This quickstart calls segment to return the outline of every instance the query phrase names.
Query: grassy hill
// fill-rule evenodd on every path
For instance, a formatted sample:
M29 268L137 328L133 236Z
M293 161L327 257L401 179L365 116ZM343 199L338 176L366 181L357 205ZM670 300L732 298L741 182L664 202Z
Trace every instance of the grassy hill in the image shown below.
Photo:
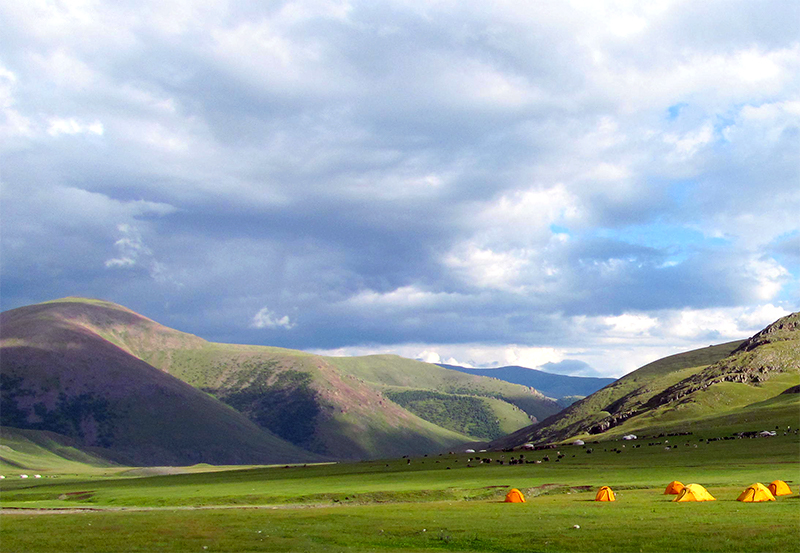
M306 461L319 458L374 458L429 453L480 439L491 439L558 411L558 405L530 388L465 374L394 356L378 356L352 359L324 357L282 348L214 343L166 327L113 303L70 297L2 313L2 425L57 432L99 450L105 458L133 464L254 463ZM460 404L464 419L444 418L441 412L421 409L415 404L400 405L386 394L417 390L446 394L450 408Z
M785 392L800 384L800 313L795 313L776 322L749 340L718 345L668 357L644 366L541 423L518 431L495 442L495 447L515 447L527 442L557 442L575 438L613 439L629 433L648 434L691 432L720 425L734 427L750 427L755 420L763 421L764 425L789 425L796 427L800 421L800 394Z
M2 313L0 323L2 329L0 387L2 406L0 413L3 426L52 432L74 439L82 448L106 459L129 464L260 463L315 460L319 457L300 449L257 426L240 413L205 393L155 368L103 338L91 329L90 320L137 321L140 317L119 307L94 303L69 301L32 306Z

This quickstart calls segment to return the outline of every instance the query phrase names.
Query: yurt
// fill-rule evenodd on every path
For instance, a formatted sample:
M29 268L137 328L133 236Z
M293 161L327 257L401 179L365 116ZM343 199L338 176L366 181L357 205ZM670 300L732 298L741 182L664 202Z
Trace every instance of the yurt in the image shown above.
M524 495L518 489L514 488L507 493L504 501L512 503L524 503L525 501Z
M684 488L684 486L682 483L678 481L673 481L669 483L664 492L664 495L679 495Z
M793 494L790 488L784 481L780 480L775 480L769 484L768 488L774 497L780 496L789 495Z
M774 496L767 487L760 483L754 483L746 488L738 497L736 501L749 502L776 501Z
M602 486L598 491L596 495L595 501L615 501L615 495L611 488L607 486Z
M698 484L690 484L685 486L678 496L672 501L675 502L706 501L715 501L716 499L702 486Z

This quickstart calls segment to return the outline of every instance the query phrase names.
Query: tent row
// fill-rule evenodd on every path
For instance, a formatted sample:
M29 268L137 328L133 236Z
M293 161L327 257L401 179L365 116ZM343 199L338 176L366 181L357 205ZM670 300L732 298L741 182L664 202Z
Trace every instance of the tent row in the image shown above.
M766 486L760 483L756 483L749 486L738 496L737 501L748 502L774 501L777 496L792 495L792 490L783 480L776 480ZM666 487L664 495L677 495L673 502L714 501L716 500L701 484L691 484L684 486L680 481L673 481ZM607 502L616 500L613 490L608 486L602 486L596 494L595 501ZM521 491L513 487L506 495L505 502L516 503L525 503L525 498Z
M761 483L755 483L747 487L738 497L736 501L749 502L774 501L777 496L783 496L793 494L787 483L781 480L776 480L765 486ZM673 481L666 487L664 495L678 495L673 501L679 502L686 501L714 501L715 499L704 487L698 484L691 484L684 486L680 481Z

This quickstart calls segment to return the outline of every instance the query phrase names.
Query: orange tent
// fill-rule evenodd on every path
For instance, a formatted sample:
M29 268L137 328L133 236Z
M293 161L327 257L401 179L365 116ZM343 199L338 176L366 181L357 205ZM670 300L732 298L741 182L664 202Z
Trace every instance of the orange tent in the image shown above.
M793 494L790 488L784 481L780 480L776 480L770 483L768 487L770 491L775 497L780 496Z
M716 499L702 486L698 484L690 484L684 487L684 488L676 498L671 501L675 502L706 501L715 501Z
M523 494L518 489L514 488L507 493L504 501L514 503L523 503L526 501Z
M684 488L684 486L682 483L678 481L672 481L666 488L664 492L665 495L679 495Z
M774 496L767 487L760 483L754 483L746 488L737 499L737 501L748 502L776 501Z
M602 486L598 491L596 495L595 501L615 501L615 495L611 488L607 486Z

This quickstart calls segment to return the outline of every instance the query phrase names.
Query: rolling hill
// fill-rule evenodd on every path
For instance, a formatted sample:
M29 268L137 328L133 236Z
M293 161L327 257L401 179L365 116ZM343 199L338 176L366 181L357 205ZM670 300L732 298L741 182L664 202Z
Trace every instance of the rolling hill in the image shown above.
M3 426L54 432L76 440L85 450L109 460L136 465L213 463L217 464L306 462L325 458L354 459L429 453L470 441L492 439L557 412L561 407L531 388L457 372L394 356L332 358L281 348L213 343L166 327L113 303L79 298L68 298L8 311L0 315L3 409L0 416ZM443 409L433 409L418 397L427 393L446 395Z
M320 459L260 428L241 414L199 390L153 367L98 335L91 329L90 320L112 320L119 324L137 320L138 315L123 309L90 302L64 302L38 305L5 312L0 320L2 331L0 385L2 408L0 419L5 427L48 431L72 438L85 452L119 463L139 465L213 463L218 464L298 462Z
M761 426L789 425L796 427L800 421L800 313L794 313L775 322L748 340L713 346L668 357L646 365L542 422L520 430L493 442L491 446L501 448L517 447L525 443L554 443L578 438L591 439L614 439L630 433L652 435L724 428L740 431L754 430Z

